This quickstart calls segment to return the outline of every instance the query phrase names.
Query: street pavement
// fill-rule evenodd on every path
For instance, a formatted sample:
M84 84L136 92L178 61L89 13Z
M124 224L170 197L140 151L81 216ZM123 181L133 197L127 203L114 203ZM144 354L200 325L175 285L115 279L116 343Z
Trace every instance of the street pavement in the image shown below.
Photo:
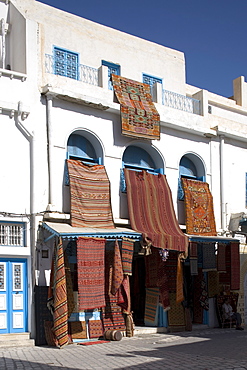
M68 370L91 369L150 369L154 370L159 369L171 370L175 369L230 370L230 369L239 370L247 369L247 329L243 331L239 331L233 329L206 329L199 331L186 332L166 334L148 334L135 336L131 338L124 338L120 341L109 341L108 343L86 346L74 344L66 346L61 349L45 346L0 348L0 370L29 370L33 369L38 370Z

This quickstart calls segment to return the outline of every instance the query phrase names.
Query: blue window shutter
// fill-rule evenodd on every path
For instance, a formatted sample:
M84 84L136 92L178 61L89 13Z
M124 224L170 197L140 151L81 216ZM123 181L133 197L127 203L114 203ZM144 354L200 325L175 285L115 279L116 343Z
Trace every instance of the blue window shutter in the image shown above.
M73 52L68 51L57 47L54 47L54 74L59 75L78 80L78 54Z
M111 80L111 74L120 75L120 65L109 62L102 60L102 65L108 67L108 88L109 90L113 90L113 88Z

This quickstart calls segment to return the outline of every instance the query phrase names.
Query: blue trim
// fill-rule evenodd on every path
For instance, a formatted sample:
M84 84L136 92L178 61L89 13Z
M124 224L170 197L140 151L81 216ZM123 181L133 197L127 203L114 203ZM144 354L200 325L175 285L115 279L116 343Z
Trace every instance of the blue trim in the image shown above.
M155 76L144 73L142 73L142 79L143 83L145 83L149 85L150 85L151 88L155 82L156 84L156 82L161 84L162 86L163 84L163 79Z
M104 66L108 67L108 88L109 90L113 90L113 86L111 80L111 74L120 75L120 66L119 64L115 64L111 62L108 62L102 59L101 64Z
M206 237L198 236L192 236L188 235L189 239L189 241L200 242L202 243L207 242L216 242L225 243L227 244L233 242L239 242L239 240L238 239L230 238L225 237L227 238L205 236Z
M70 51L70 50L63 48L55 46L53 46L53 54L54 58L53 73L56 75L58 75L77 80L79 80L79 53ZM66 67L68 66L67 61L67 56L75 57L76 61L74 63L70 64L75 67L75 70L74 75L72 71L71 70L71 74L69 73L68 72L67 67L64 73L57 73L56 64L59 60L58 59L58 55L57 57L56 52L60 52L66 54L66 59L64 62L64 63ZM75 77L72 76L75 75Z

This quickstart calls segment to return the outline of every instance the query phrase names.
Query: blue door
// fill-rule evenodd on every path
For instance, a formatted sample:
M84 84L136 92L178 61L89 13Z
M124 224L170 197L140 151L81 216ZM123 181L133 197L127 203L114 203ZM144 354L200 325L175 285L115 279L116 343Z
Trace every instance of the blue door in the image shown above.
M19 333L27 331L27 261L23 259L0 259L0 334L11 333Z

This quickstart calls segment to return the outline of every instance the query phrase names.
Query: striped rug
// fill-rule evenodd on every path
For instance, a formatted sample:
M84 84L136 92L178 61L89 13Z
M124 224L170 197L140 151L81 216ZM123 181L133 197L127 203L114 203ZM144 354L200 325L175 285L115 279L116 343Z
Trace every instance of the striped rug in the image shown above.
M104 166L100 165L89 166L75 160L67 160L70 184L71 206L71 226L76 227L89 227L110 228L114 228L114 226L111 208L110 193L110 184Z
M146 294L145 309L145 313L144 318L146 325L147 323L154 324L156 319L157 319L156 314L157 310L157 306L159 302L159 289L158 287L156 288L146 288Z
M77 251L78 285L78 291L79 311L86 309L92 309L101 307L105 306L105 260L104 256L105 250L105 239L84 237L79 237L77 240Z
M122 255L123 273L126 275L132 275L132 264L133 254L134 244L133 240L127 238L123 238L122 241Z

